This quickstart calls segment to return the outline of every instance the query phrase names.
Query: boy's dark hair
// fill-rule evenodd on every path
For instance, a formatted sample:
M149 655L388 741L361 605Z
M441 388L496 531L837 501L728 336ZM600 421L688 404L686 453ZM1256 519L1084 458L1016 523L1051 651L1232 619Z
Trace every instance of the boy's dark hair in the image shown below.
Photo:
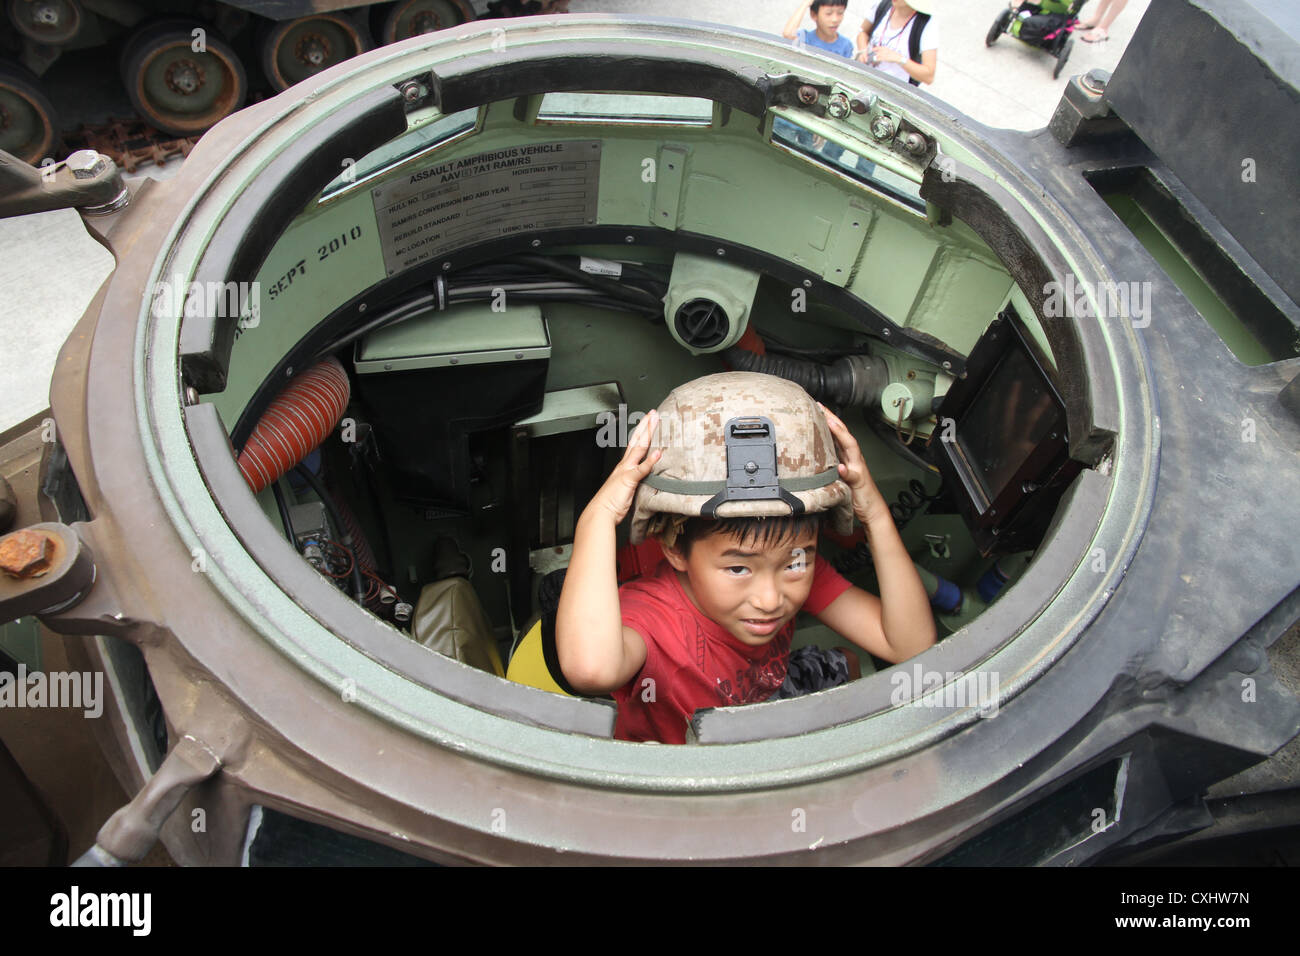
M742 546L749 545L766 548L785 540L795 539L810 533L819 533L825 522L827 511L793 516L712 518L694 517L687 518L672 542L664 542L688 558L693 542L718 533L735 538Z
M813 0L810 7L810 13L814 13L823 7L847 7L847 0Z

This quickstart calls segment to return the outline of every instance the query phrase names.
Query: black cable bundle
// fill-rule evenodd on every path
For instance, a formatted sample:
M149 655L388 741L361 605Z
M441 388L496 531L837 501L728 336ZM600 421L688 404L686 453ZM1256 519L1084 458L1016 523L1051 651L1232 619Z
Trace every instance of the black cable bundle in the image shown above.
M912 518L928 504L940 500L943 496L943 485L939 487L934 494L926 493L923 482L912 478L907 489L900 491L896 502L890 504L889 508L897 528L901 531ZM873 564L870 549L865 541L860 541L852 549L843 552L832 559L832 566L842 575L847 576Z
M521 254L496 261L468 267L450 276L438 276L428 287L391 304L382 314L332 340L318 352L318 357L330 354L372 332L434 310L441 311L451 306L478 301L493 301L501 293L517 301L564 301L641 314L655 321L663 319L663 298L667 291L667 280L648 269L628 263L619 263L622 278L617 280L582 270L580 257Z
M942 484L933 496L927 493L922 482L916 479L912 479L907 490L900 491L897 501L889 506L896 525L900 530L921 510L929 503L939 500L942 496L943 491Z

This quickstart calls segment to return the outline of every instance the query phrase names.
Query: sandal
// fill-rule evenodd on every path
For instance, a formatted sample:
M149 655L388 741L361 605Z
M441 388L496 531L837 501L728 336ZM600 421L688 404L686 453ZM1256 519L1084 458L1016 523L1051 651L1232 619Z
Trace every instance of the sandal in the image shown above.
M1104 30L1100 28L1094 28L1078 35L1083 41L1091 43L1097 43L1104 42L1109 39L1108 33ZM1097 36L1098 32L1100 32L1100 36Z

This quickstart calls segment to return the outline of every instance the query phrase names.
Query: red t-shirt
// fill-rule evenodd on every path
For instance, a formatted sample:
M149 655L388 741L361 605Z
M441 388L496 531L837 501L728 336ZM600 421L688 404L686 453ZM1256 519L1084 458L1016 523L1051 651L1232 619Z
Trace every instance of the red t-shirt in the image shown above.
M630 682L611 693L618 706L615 735L616 739L684 744L687 723L696 709L761 702L769 699L785 680L794 620L763 646L750 646L740 641L698 610L682 587L672 566L664 560L653 575L624 584L619 591L622 622L642 636L646 646L646 663ZM851 586L826 560L815 560L812 588L802 610L812 614L821 612Z

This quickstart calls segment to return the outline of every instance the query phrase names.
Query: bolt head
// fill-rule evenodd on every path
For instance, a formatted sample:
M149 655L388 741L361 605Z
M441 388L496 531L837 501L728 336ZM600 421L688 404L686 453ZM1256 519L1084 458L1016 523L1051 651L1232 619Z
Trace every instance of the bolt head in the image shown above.
M818 92L815 87L809 85L805 85L798 88L798 99L805 105L812 105L816 103L818 99Z
M1108 71L1098 68L1091 69L1081 78L1080 83L1087 92L1098 95L1104 92L1111 75Z
M94 150L87 149L76 151L69 156L65 164L73 174L75 178L81 180L94 178L100 175L110 167L111 160Z
M44 532L25 529L9 534L0 540L0 569L11 577L21 579L35 576L45 573L48 569L53 548L50 539Z
M851 109L849 100L846 94L838 92L829 97L827 108L828 114L833 118L838 119L842 119L848 115Z
M893 135L893 126L888 118L881 116L872 121L870 128L872 135L879 140L887 139Z

